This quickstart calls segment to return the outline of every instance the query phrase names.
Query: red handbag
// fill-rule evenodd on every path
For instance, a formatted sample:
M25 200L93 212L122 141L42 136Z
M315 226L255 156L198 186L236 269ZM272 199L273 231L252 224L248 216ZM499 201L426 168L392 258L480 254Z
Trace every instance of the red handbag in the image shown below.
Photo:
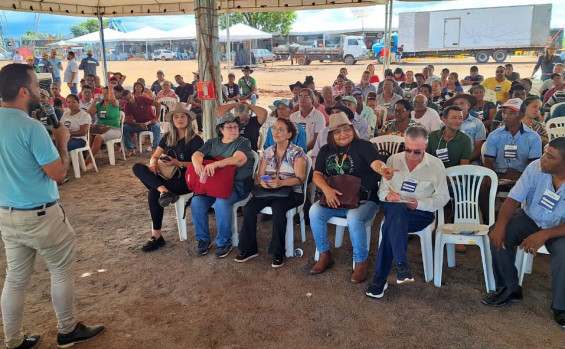
M205 178L206 179L201 180L200 176L196 174L193 164L191 163L187 166L186 177L186 182L189 190L198 195L205 195L223 199L227 199L232 195L234 183L234 179L236 167L235 165L229 165L222 168L216 168L215 171L214 176ZM204 159L202 163L204 167L205 165L224 159L220 157L214 157L214 160Z

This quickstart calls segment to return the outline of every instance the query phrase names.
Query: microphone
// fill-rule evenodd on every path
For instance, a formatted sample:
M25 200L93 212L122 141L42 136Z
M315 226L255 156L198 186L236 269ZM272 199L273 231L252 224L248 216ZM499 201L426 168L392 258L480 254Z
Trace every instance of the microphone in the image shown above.
M59 128L60 124L59 121L56 116L54 108L51 104L45 103L40 103L41 107L44 113L47 115L49 122L53 127L55 129Z

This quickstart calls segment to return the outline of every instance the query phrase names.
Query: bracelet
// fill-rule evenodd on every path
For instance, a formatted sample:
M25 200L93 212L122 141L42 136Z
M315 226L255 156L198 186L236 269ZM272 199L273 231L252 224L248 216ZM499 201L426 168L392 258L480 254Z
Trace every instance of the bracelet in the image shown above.
M184 167L185 167L183 162L179 162L179 168L184 169Z
M387 167L383 162L380 168L379 174L382 176L383 170L387 169Z

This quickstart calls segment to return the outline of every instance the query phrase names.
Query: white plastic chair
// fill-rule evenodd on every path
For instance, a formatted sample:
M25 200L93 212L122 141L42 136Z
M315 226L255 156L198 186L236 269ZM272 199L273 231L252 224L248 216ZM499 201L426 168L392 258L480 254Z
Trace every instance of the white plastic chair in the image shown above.
M421 251L423 262L423 266L425 278L425 281L428 282L432 280L434 276L433 254L432 235L434 228L436 224L435 218L434 221L424 229L420 231L416 232L409 232L408 235L417 235L420 239ZM385 218L382 219L379 234L379 247L382 239L382 227L385 221Z
M404 143L404 138L400 136L394 135L385 135L376 137L370 139L370 142L374 143L379 151L387 151L391 156L399 152L402 144Z
M169 120L166 120L165 116L169 111L173 109L176 103L178 103L178 99L170 97L165 97L158 100L158 102L162 105L161 112L159 118L161 125L161 133L163 134L169 131L170 131L170 127Z
M187 240L187 229L185 204L195 193L189 193L185 194L179 196L179 198L175 203L175 210L176 214L179 237L180 241L184 241Z
M143 154L143 139L148 136L150 140L150 143L153 144L153 133L150 131L143 131L137 134L138 140L138 147L140 155L142 152Z
M550 128L546 127L548 138L550 141L556 138L565 137L565 127L560 127ZM550 123L554 120L551 120L547 123Z
M492 262L488 232L490 226L495 223L495 214L494 205L496 197L498 178L495 172L487 168L471 165L461 165L448 168L446 172L449 184L453 190L454 224L445 224L443 209L439 210L438 219L439 224L436 230L434 283L436 287L441 287L441 283L443 263L443 247L447 244L448 267L455 267L455 249L454 244L477 245L480 249L487 292L495 289L495 284L492 266ZM482 183L486 176L491 182L489 193L489 211L488 224L480 224L479 194ZM460 232L476 232L472 235L461 235Z
M327 222L328 224L332 224L336 226L335 248L339 248L342 246L345 229L347 226L347 219L339 217L331 217ZM374 215L365 223L365 227L367 243L367 249L369 252L370 248L371 232L373 223L377 213L378 213L378 208ZM319 252L317 248L316 249L314 258L315 262L319 260ZM353 259L352 268L355 269L355 262Z
M531 274L532 270L533 260L533 255L529 253L525 253L523 249L518 248L516 256L515 265L517 269L519 278L519 284L521 287L525 273ZM538 249L537 253L550 254L545 245Z
M294 224L293 220L296 213L298 213L300 217L300 225L302 242L306 241L305 229L304 214L304 210L303 210L306 198L307 181L305 181L303 185L303 190L304 196L303 203L297 207L289 209L286 213L287 221L285 239L285 253L286 257L294 257ZM312 162L311 158L306 154L306 177L307 179L311 170ZM269 205L260 211L260 213L272 215L272 209Z
M125 117L125 113L122 111L120 111L120 121L121 135L119 138L111 140L106 142L107 149L108 151L109 161L110 165L114 166L115 164L115 160L114 145L119 142L121 149L124 162L126 159L124 146L123 139L123 126Z
M548 121L547 122L545 126L546 130L549 132L550 129L555 128L561 128L565 127L565 117L554 117L556 118L552 118ZM563 103L558 103L552 106L550 114L553 115L553 112L557 106L565 104L565 102L561 102Z
M232 205L232 246L238 246L239 242L238 233L238 222L237 211L239 207L244 207L251 198L251 193L244 199L237 202ZM252 151L254 159L253 172L252 171L254 179L258 168L259 162L259 158L258 154L254 151Z
M89 124L86 139L86 143L83 147L75 149L70 152L71 160L74 172L74 175L77 179L81 177L80 170L86 171L86 166L85 161L83 155L83 151L88 151L96 172L98 172L97 166L89 143L90 137L90 126Z

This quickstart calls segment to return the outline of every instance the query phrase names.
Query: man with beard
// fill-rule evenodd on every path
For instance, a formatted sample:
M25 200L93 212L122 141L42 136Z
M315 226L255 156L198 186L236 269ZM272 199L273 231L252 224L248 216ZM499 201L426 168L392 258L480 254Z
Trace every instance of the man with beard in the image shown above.
M35 348L40 340L40 335L25 336L22 332L22 327L25 298L25 289L33 273L36 253L41 255L51 274L51 298L58 322L57 346L68 347L96 336L104 330L103 326L88 327L76 320L73 268L76 235L59 203L57 184L65 179L69 164L67 145L70 138L69 130L62 125L53 129L56 147L43 126L28 116L29 111L39 107L39 81L29 65L9 64L0 70L0 93L3 99L3 107L0 111L1 126L0 131L0 149L9 151L0 151L0 227L5 247L7 264L5 281L1 299L1 304L5 344L7 348Z

